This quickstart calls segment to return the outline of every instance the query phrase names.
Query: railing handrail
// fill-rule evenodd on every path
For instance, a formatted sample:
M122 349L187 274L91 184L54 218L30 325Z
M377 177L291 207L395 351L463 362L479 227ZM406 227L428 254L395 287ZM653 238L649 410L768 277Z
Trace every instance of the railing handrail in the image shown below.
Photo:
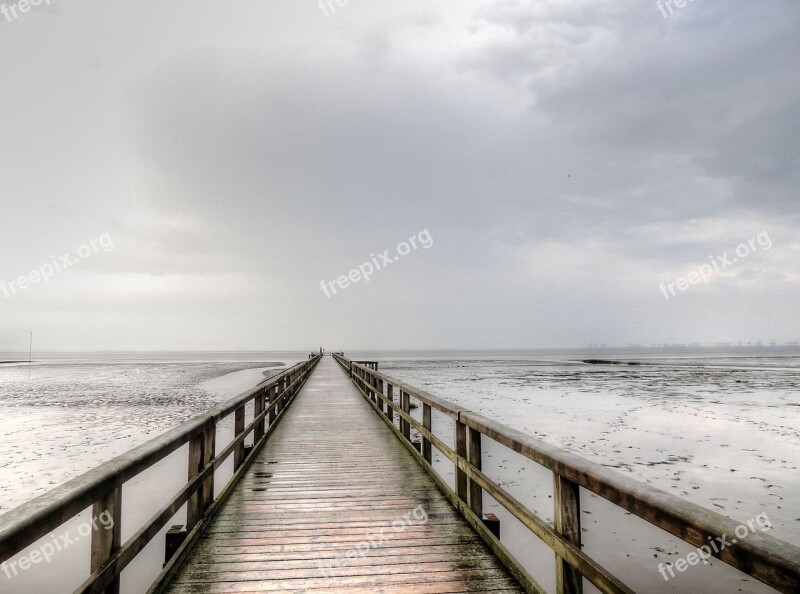
M396 379L381 372L365 366L356 361L352 361L353 365L355 367L363 369L376 377L389 383L401 390L412 394L423 403L428 404L433 408L457 420L459 413L472 411L440 397L434 395ZM334 358L338 357L348 362L352 362L341 355L334 353Z
M732 535L741 523L719 513L627 476L538 439L474 412L465 412L460 415L461 422L514 451L591 491L627 511L695 546L708 545L708 537ZM760 532L753 532L745 539L739 539L735 544L720 550L719 559L741 570L740 564L745 565L744 558L737 554L737 549L747 553L748 563L752 563L753 559L762 558L767 561L767 565L777 567L800 578L800 547Z
M344 368L349 370L360 391L377 405L379 399L392 408L406 424L405 437L408 441L408 425L413 426L448 458L456 464L456 474L465 474L465 481L490 483L477 467L472 465L467 455L450 448L434 436L429 421L424 427L411 417L408 408L398 407L393 401L390 388L388 397L382 393L384 385L392 386L453 418L456 424L489 438L553 472L556 478L561 477L574 486L579 486L606 499L618 507L629 512L695 546L708 545L709 538L731 535L741 524L728 517L626 476L468 409L397 380L377 370L335 354L334 356ZM796 591L800 586L800 548L767 534L752 531L746 539L740 539L712 555L726 563L781 591ZM522 505L522 515L529 514L532 523L539 522L538 517ZM607 591L621 591L610 581ZM432 470L429 453L425 460ZM516 511L499 502L514 515ZM581 565L588 569L591 559ZM572 547L571 554L581 551Z
M76 515L91 506L106 494L157 463L237 409L278 384L284 378L316 360L307 360L281 370L275 376L205 412L191 418L171 429L13 509L0 516L0 562L5 561Z
M275 386L285 374L290 373L308 364L308 360L303 360L288 368L282 369L273 376L253 387L219 404L214 408L206 412L217 420L226 416L232 412L244 402L248 402L262 391L267 390Z

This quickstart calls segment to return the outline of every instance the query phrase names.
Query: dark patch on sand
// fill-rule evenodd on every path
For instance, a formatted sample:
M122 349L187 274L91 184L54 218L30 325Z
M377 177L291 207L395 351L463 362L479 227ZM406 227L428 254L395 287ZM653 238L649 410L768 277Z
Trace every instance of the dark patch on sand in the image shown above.
M595 365L628 365L637 366L642 364L638 362L624 361L620 361L597 359L588 359L586 360L582 360L583 363Z

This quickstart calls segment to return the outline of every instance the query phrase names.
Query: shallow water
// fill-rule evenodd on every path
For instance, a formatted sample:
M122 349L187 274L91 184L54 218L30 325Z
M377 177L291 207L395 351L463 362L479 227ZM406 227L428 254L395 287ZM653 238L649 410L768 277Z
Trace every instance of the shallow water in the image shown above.
M110 459L208 409L245 388L241 383L234 390L214 389L213 383L205 387L204 382L243 369L255 369L256 376L245 382L251 387L269 363L263 362L103 362L37 364L33 366L0 366L0 514L105 461Z

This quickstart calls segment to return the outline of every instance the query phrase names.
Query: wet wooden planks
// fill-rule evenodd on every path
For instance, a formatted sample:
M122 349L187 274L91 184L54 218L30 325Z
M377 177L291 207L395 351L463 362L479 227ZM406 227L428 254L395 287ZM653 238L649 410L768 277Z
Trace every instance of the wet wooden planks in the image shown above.
M512 578L368 405L333 359L324 357L271 438L166 591L176 594L283 592L336 594L340 592L411 593L523 592Z

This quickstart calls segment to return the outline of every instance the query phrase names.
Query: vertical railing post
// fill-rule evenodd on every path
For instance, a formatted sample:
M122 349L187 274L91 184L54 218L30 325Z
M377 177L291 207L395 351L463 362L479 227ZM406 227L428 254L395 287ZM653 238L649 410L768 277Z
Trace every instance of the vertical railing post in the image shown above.
M459 499L466 504L468 503L468 486L467 475L461 468L461 458L467 459L467 426L461 422L459 418L455 418L455 445L456 453L458 457L455 470L456 478L456 492Z
M267 413L267 429L273 424L275 414L274 413L274 407L275 385L267 389L266 397Z
M265 411L265 394L269 391L261 391L256 397L254 403L254 419L256 419ZM254 433L254 446L261 440L265 433L265 427L264 418L260 421L256 422Z
M554 493L553 497L555 506L554 525L555 530L579 549L581 545L580 502L580 490L577 484L557 474L554 474ZM556 554L556 590L558 594L583 594L583 582L581 574L562 559Z
M426 403L423 403L423 426L427 431L432 432L432 410L430 405ZM423 435L422 442L422 453L425 460L430 464L432 463L432 446L431 442L427 437Z
M468 428L468 460L471 466L477 470L481 470L482 466L481 459L481 433L473 428ZM468 477L469 505L472 512L476 515L479 520L483 519L482 487L473 480Z
M115 553L119 550L121 543L121 524L122 486L112 490L102 499L94 503L92 511L92 522L93 528L91 540L91 573L100 570L111 557ZM103 590L103 594L120 594L120 579L117 575L114 580ZM110 517L112 521L110 525L103 519L98 526L97 519Z
M199 474L203 467L205 440L204 432L200 432L192 437L189 443L188 478L190 482ZM191 531L203 516L203 512L202 484L192 494L187 504L187 532Z
M386 389L387 401L388 399L387 408L386 415L389 420L391 424L394 424L394 410L392 406L388 404L389 403L394 403L393 389L393 385L391 383L387 383Z
M236 439L239 434L243 432L245 428L245 407L243 404L234 411L234 439ZM236 447L234 450L234 472L240 468L245 456L245 452L244 439Z
M401 410L406 414L410 414L410 396L406 391L401 390ZM401 428L403 436L406 440L410 441L410 423L405 418L401 417Z
M377 379L376 384L379 397L378 398L378 404L380 412L383 413L385 408L385 403L382 397L384 394L384 381L381 379Z
M207 429L204 436L205 438L203 466L206 466L211 463L215 455L216 431L216 424L212 421L211 427ZM212 471L208 478L204 481L203 488L203 514L210 507L214 499L214 474Z

